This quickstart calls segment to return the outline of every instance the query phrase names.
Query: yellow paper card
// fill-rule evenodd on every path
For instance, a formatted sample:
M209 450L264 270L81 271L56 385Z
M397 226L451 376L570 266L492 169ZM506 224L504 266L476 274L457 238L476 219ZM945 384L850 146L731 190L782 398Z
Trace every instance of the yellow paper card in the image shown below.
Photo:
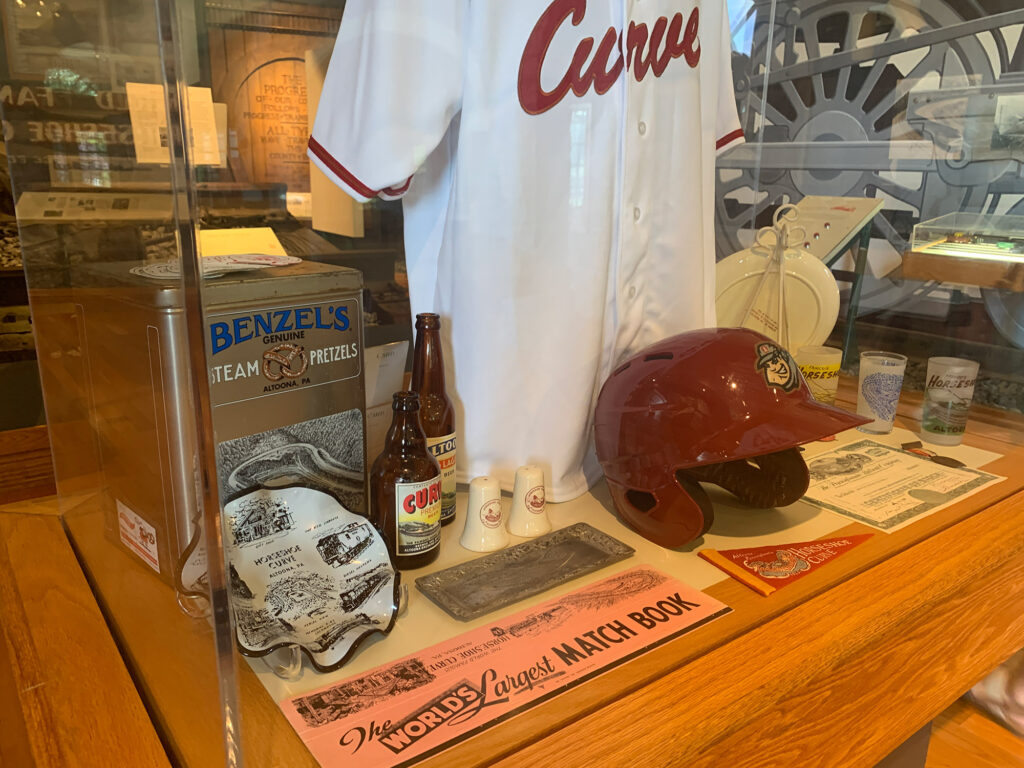
M256 227L254 228L207 229L200 230L200 249L202 257L238 255L243 254L253 254L286 256L286 251L270 227Z

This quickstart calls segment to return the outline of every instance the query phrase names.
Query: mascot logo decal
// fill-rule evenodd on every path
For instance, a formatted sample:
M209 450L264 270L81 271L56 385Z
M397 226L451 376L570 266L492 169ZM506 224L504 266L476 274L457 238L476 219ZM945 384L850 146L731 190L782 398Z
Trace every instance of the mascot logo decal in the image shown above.
M787 351L774 343L766 342L759 342L756 346L757 360L756 367L761 373L766 383L770 387L780 388L785 392L790 392L799 388L801 383L800 375L797 367Z

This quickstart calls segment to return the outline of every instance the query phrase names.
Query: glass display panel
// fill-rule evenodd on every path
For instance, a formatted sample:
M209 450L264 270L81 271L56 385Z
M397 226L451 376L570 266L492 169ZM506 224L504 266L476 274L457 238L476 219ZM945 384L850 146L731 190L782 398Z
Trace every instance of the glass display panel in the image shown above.
M182 264L182 242L197 214L182 183L183 144L176 88L167 86L167 73L194 71L197 59L186 43L180 60L165 45L176 22L167 7L129 2L77 3L7 0L0 7L3 29L0 96L12 213L17 217L17 241L32 324L61 513L71 542L174 762L189 765L233 764L237 753L231 738L236 722L233 646L218 642L228 606L216 579L224 576L218 549L211 575L202 538L202 487L208 483L196 436L204 433L197 408L195 368L189 358L187 270L165 270L160 281L142 275L169 263Z
M1017 262L1023 245L1024 12L998 0L728 2L728 35L701 31L703 56L721 55L726 104L741 126L706 146L670 122L664 156L708 150L699 194L713 212L714 237L691 232L677 250L708 251L705 288L722 326L744 326L763 335L731 387L744 388L745 420L759 422L779 390L837 404L822 432L787 444L774 469L811 465L807 497L757 503L758 483L732 494L717 470L688 466L670 474L703 522L680 541L662 540L617 512L627 505L646 512L657 497L595 481L584 495L545 505L544 455L523 454L520 466L494 466L516 482L486 477L457 485L455 523L439 528L443 473L409 476L378 498L370 478L392 422L423 430L438 414L413 417L404 388L420 389L405 241L434 246L453 220L472 228L494 202L478 195L429 222L392 186L360 196L310 140L333 54L349 62L371 42L341 2L57 3L2 0L6 67L0 92L7 157L62 509L70 534L175 761L183 765L360 765L372 748L395 762L451 747L427 732L480 701L525 701L522 731L482 719L460 730L455 749L502 755L726 642L711 622L735 609L753 627L772 612L721 603L713 589L725 577L706 553L773 553L779 541L816 547L826 537L843 543L799 577L856 546L866 568L1024 487L1013 468L1024 421L1024 306ZM549 199L554 183L522 189L524 169L503 155L460 169L462 177L510 187L538 217L536 227L482 235L514 239L523 263L545 229L570 254L594 226L619 235L646 222L647 209L622 197L620 211L590 206L599 153L592 132L619 120L637 143L665 128L640 113L600 112L598 99L685 67L684 47L650 71L613 65L616 44L639 57L644 46L612 26L603 48L580 48L576 88L566 80L567 148L550 167L533 160L530 173L565 172L565 222ZM829 494L827 480L875 459L947 483L889 518ZM592 403L540 365L474 372L484 381L540 379L548 401L586 412L588 441L601 382L642 363L667 366L684 355L672 345L638 360L632 347L594 382ZM445 188L456 176L433 167L466 136L488 134L459 103L434 144L409 150ZM491 313L546 311L525 281L493 282L484 304ZM579 36L567 2L538 2L523 30L507 33L518 47L558 10L566 31ZM572 262L553 321L579 329L574 278L596 267ZM644 304L645 288L623 282L610 300L608 336L619 335L625 298ZM609 605L637 615L614 639L583 624L613 625ZM370 520L407 502L411 518L394 532ZM686 16L672 7L661 26L695 45ZM458 430L448 427L420 436L440 458ZM451 371L450 324L473 325L481 318L443 316L440 336ZM454 669L474 672L472 691L439 690ZM390 103L398 91L365 89L359 109ZM694 441L732 435L733 422L702 427ZM437 537L441 554L401 570L398 555L428 554ZM649 166L629 193L657 196ZM554 431L520 406L509 404L516 421ZM610 56L607 84L583 63ZM874 432L826 439L861 422ZM694 382L714 366L706 360L688 369ZM742 471L773 471L744 454ZM633 330L640 339L662 318L648 318ZM523 100L517 79L501 108ZM609 285L629 271L613 259ZM661 246L655 232L636 253ZM455 287L438 280L437 301ZM798 605L792 590L776 606Z
M918 242L947 227L940 237L976 233L1005 243L1013 240L1024 191L1020 184L1019 109L1022 97L1022 11L1012 3L930 1L922 3L730 3L740 34L746 34L752 47L734 60L737 97L745 116L746 144L726 151L718 160L718 258L751 246L755 233L783 203L812 204L816 197L879 201L880 210L872 217L863 264L852 255L818 254L832 261L842 292L842 312L829 342L846 348L846 369L856 371L856 350L889 349L909 356L905 389L922 391L928 356L967 357L982 363L974 402L1003 412L1020 413L1019 371L1023 368L1020 293L1005 268L923 257ZM811 216L808 246L828 237L820 216ZM976 249L960 244L960 256L973 258ZM1012 248L996 246L1010 264Z

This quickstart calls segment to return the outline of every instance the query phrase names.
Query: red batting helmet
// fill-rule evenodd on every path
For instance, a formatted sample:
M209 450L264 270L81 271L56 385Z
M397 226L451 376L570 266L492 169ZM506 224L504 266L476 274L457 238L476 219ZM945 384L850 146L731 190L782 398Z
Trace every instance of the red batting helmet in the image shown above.
M790 353L769 338L746 328L721 328L692 331L668 338L641 351L615 370L601 389L595 413L595 446L615 504L623 519L649 540L666 547L682 546L708 531L714 518L711 502L699 481L719 484L752 506L762 508L792 504L806 492L809 481L807 468L797 446L870 421L861 417L814 401Z

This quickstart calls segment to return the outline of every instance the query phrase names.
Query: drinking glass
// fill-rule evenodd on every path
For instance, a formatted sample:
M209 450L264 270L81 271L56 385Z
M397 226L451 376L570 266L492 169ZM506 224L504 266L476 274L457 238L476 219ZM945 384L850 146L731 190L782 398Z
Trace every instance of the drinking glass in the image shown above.
M858 427L861 431L873 434L887 434L892 431L907 361L906 357L899 354L881 351L869 351L861 354L858 393L857 414L874 419L871 423Z
M926 441L942 445L959 445L963 438L979 368L978 362L960 358L946 357L933 357L928 360L926 384L922 410L922 437Z
M842 350L833 347L823 346L803 346L797 350L796 361L815 400L827 404L834 404L836 397L839 378L839 372L842 359Z

